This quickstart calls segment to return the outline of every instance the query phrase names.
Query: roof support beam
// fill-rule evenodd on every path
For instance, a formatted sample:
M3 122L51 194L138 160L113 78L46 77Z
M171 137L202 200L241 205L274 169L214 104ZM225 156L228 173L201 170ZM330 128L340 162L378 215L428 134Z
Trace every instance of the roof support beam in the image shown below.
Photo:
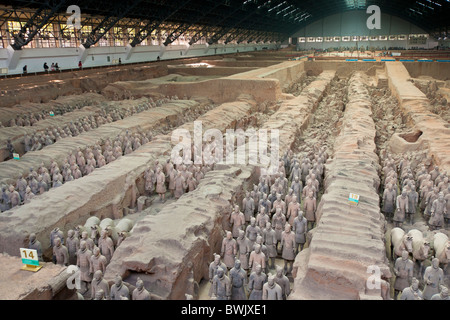
M18 33L19 34L14 35L14 43L10 46L15 50L21 50L23 46L25 46L32 41L34 37L40 30L44 26L51 20L54 16L67 2L67 0L47 0L41 4L41 5L30 18Z

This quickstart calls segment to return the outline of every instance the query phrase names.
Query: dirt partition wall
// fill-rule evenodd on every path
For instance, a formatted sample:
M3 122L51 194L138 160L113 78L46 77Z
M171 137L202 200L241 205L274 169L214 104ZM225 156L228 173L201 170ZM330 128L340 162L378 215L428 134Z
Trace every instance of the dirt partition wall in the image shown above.
M234 101L242 94L251 95L257 102L270 101L275 101L281 97L282 93L278 81L271 79L237 79L226 77L222 78L193 82L183 82L163 83L159 84L149 81L117 82L110 85L102 91L107 96L121 95L125 92L130 92L136 97L154 96L156 94L161 94L165 96L178 96L179 98L188 97L205 97L211 100L215 103L222 103Z
M341 77L348 77L355 71L362 71L366 72L371 75L375 75L376 68L383 68L385 62L370 62L358 61L354 62L348 61L304 61L304 68L308 75L316 75L320 74L324 70L336 70L336 74Z
M21 258L8 255L4 253L0 255L0 262L2 266L2 271L0 274L0 282L2 285L0 289L0 300L58 300L77 299L76 290L67 288L67 281L71 275L67 271L67 267L56 265L51 262L42 262L38 263L43 267L37 272L24 271L20 269L23 265Z
M267 67L271 65L278 64L280 60L270 60L269 56L267 60L253 60L247 61L237 60L233 58L225 58L221 60L202 60L201 62L210 64L215 66L222 67L251 67L262 68Z
M419 62L402 62L412 78L418 78L421 76L428 76L433 78L439 80L445 81L450 80L450 62Z
M168 70L169 74L189 75L202 76L228 76L240 73L254 70L258 67L201 67L179 66L168 66Z
M282 88L301 77L303 70L303 62L299 61L287 61L278 64L221 78L194 82L167 82L159 83L155 81L139 81L117 82L106 87L102 92L105 96L112 97L116 94L120 96L126 91L130 92L136 97L140 97L158 93L168 96L188 97L197 96L207 97L217 103L222 103L236 100L241 94L251 95L257 102L270 101L276 101L283 98Z
M23 84L22 78L5 79L0 81L0 86L3 92L0 95L0 107L7 107L26 102L31 102L38 103L47 102L61 96L79 94L92 91L99 92L111 82L131 80L142 80L167 75L167 67L163 65L155 65L151 66L143 66L100 69L85 70L46 75L30 76L29 83Z
M213 258L214 253L220 254L222 241L225 235L223 227L232 212L234 204L238 204L245 197L245 191L250 189L258 180L258 175L254 166L231 166L217 165L214 171L208 172L194 191L185 194L175 202L166 206L156 215L148 215L137 223L133 229L133 233L119 246L106 270L105 279L112 283L116 274L120 275L127 281L133 284L138 275L144 282L147 289L164 299L185 300L185 293L198 296L198 284L203 278L208 279L208 267ZM133 281L129 280L133 276Z

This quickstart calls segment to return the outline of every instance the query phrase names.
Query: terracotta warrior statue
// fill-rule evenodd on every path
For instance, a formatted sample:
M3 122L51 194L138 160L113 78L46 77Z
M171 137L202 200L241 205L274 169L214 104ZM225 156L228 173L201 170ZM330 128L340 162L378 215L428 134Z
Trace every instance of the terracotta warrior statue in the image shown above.
M258 235L262 235L260 228L256 224L256 219L253 217L251 217L250 222L246 229L246 235L250 242L250 246L253 247L254 244Z
M266 266L265 265L266 261L265 256L261 249L261 245L255 244L254 247L254 251L251 252L249 260L249 267L253 273L256 269L257 264L258 265L264 270Z
M235 263L235 257L237 253L237 244L235 239L233 239L231 231L227 231L226 236L223 240L222 243L221 251L221 255L223 258L223 260L228 269L234 268L233 267Z
M312 192L312 197L315 198L315 195L317 191L313 185L311 180L309 179L308 178L307 183L302 192L303 198L305 201L309 196L310 192Z
M282 239L282 234L286 221L285 215L282 212L281 207L278 207L275 214L273 215L272 220L272 225L274 228L277 242L276 245L277 251L278 249L278 243L280 243Z
M307 224L307 220L303 215L303 211L299 211L298 216L294 219L293 226L292 226L295 236L295 254L298 254L299 251L298 248L300 245L300 251L303 250L304 245L306 242Z
M419 196L413 184L408 184L407 188L408 204L407 216L410 224L414 224L414 216L416 213L416 208L418 205Z
M283 272L283 268L277 265L276 270L276 274L274 278L274 280L280 287L282 291L282 300L286 300L289 295L291 291L290 286L290 282L288 278Z
M146 290L144 286L144 282L138 277L136 283L136 288L133 290L132 295L132 300L151 300L151 296L148 290Z
M88 291L88 285L92 280L92 275L91 260L92 252L87 247L86 241L82 240L81 240L80 244L80 248L78 249L76 266L77 265L79 267L80 271L80 280L85 284L85 288L84 292Z
M213 282L214 278L217 273L219 267L223 269L223 270L227 270L227 269L226 265L222 262L220 260L220 255L216 254L214 254L214 261L210 263L209 268L209 281L211 284L209 292L209 296L212 297L213 293Z
M281 212L285 215L287 210L286 211L286 206L285 202L281 199L281 194L278 193L276 197L276 199L273 203L272 208L272 213L275 212L279 206L281 208Z
M295 196L292 197L292 202L289 204L286 217L287 218L287 222L291 225L293 225L294 221L297 216L299 211L300 211L300 204L297 200L297 197Z
M282 250L282 257L284 261L284 270L286 274L290 274L292 272L293 266L293 262L295 258L295 249L296 245L295 240L295 234L291 231L291 227L288 223L285 225L285 229L282 234L281 246ZM289 269L288 265L290 265Z
M184 193L186 188L186 181L184 177L183 176L181 171L175 171L177 172L176 176L174 180L174 195L176 199L180 198Z
M263 286L263 293L262 300L283 300L281 287L275 282L275 276L271 274L268 275L268 280Z
M247 300L246 288L247 284L247 272L241 268L241 264L240 260L235 260L235 264L233 268L229 271L229 277L231 285L231 300Z
M14 186L11 185L9 188L9 202L10 208L14 208L14 207L19 205L21 201L20 198L20 193L15 190Z
M447 213L447 205L446 201L444 197L444 193L440 192L437 199L433 201L433 203L431 209L431 214L430 218L428 222L429 225L431 230L435 230L444 227L444 217Z
M238 255L238 259L240 260L242 268L245 270L249 270L249 263L248 265L249 258L252 248L250 245L250 241L249 240L245 235L245 234L244 230L239 230L239 235L236 240L237 249L239 253Z
M230 216L230 224L232 227L232 234L235 238L239 236L239 230L243 230L243 229L245 225L245 217L243 213L239 210L239 206L235 204L235 209Z
M165 201L164 200L166 190L165 181L165 176L163 172L161 171L161 167L158 166L156 172L155 171L156 179L156 191L159 195L161 201Z
M441 292L436 294L432 296L431 300L450 300L450 296L448 294L448 288L444 286L441 286Z
M123 284L122 277L118 275L117 274L115 278L115 282L111 287L110 294L111 300L122 300L125 296L125 298L129 299L129 290L127 286Z
M106 257L104 257L101 253L99 248L98 247L94 247L92 256L91 257L91 273L93 274L97 271L99 270L104 273L106 270L107 262Z
M444 284L444 275L443 271L439 266L439 258L432 258L432 265L426 268L423 278L425 285L423 292L423 298L426 300L430 300L434 294L439 293L439 286Z
M431 213L432 205L433 204L435 200L439 198L439 188L435 186L436 187L433 187L432 191L428 192L427 196L426 194L425 202L424 219L426 219L428 222L431 217Z
M259 202L259 208L261 213L261 208L264 207L265 209L265 211L269 217L270 219L270 214L272 206L272 205L271 201L267 198L267 194L263 194L262 197Z
M105 299L108 300L110 299L110 294L109 285L107 281L103 279L103 272L99 270L98 270L94 273L91 288L91 299L95 299L96 295L99 290L103 290Z
M408 259L409 253L405 250L402 251L402 256L398 258L395 262L394 269L394 273L396 277L394 284L394 299L397 299L398 293L410 285L413 274L413 268L414 266L412 261Z
M50 247L53 248L54 248L56 239L59 238L62 244L64 244L64 235L62 231L57 227L56 227L51 231L50 236ZM53 254L53 262L56 263L55 257Z
M66 239L66 245L68 250L69 258L69 264L74 265L76 264L77 258L77 254L80 247L80 243L79 239L75 236L75 234L74 230L69 230L68 232L68 236Z
M303 193L303 186L302 182L298 176L296 176L295 175L294 180L291 185L292 190L293 188L293 193L297 198L298 201L300 201L302 193Z
M256 223L258 227L262 230L265 228L266 224L266 223L270 221L270 217L268 216L266 212L266 208L264 206L260 206L260 208L259 212L256 217Z
M263 242L263 237L260 235L258 235L254 245L252 249L254 250L256 245L258 245L261 247L261 251L264 253L265 257L265 268L263 271L267 274L269 270L269 260L267 248L265 244Z
M61 244L61 241L59 237L54 240L53 255L55 258L56 264L63 266L68 266L69 262L69 257L68 250L65 246Z
M267 278L265 273L262 272L262 267L258 264L256 264L255 271L252 272L249 278L249 282L248 286L249 292L250 290L249 300L262 300L263 288L264 283L265 283Z
M91 251L92 252L95 246L94 240L90 238L88 232L86 231L82 231L81 236L81 241L85 241L86 243L87 249Z
M216 275L214 276L212 285L213 289L213 296L217 300L230 300L231 296L231 284L230 280L226 274L225 276L225 271L222 267L218 267Z
M401 194L401 195L397 196L396 203L396 208L395 213L393 219L395 228L396 227L401 227L404 221L406 216L406 212L408 212L408 199L406 190L404 189Z
M268 258L270 259L270 263L268 267L271 269L275 269L275 259L277 256L277 242L276 233L272 226L270 222L266 222L266 227L263 231L263 241L266 246L267 250Z
M383 197L382 202L383 200L383 208L382 212L384 213L387 220L391 220L392 222L392 215L394 211L396 193L394 189L392 184L388 184L387 188L384 190Z
M35 233L31 233L29 237L29 243L28 248L36 250L38 255L38 259L39 261L43 261L42 254L42 248L41 243L37 240L36 235Z
M254 212L254 201L250 196L250 194L247 190L246 195L246 196L243 200L242 207L244 212L245 220L246 222L250 222L250 220L253 216Z
M31 189L28 185L25 190L25 193L23 199L23 203L26 204L30 202L35 196L31 191Z
M308 230L312 229L315 223L316 219L316 214L315 216L316 210L316 199L313 194L313 191L309 191L308 195L304 200L304 208L305 216L308 222Z
M98 246L100 249L102 255L106 257L107 264L109 264L114 253L114 245L113 241L108 235L108 234L107 230L101 230L101 235L98 241Z
M423 294L421 290L419 288L419 282L416 278L412 278L411 285L403 289L402 293L400 297L400 300L423 300Z

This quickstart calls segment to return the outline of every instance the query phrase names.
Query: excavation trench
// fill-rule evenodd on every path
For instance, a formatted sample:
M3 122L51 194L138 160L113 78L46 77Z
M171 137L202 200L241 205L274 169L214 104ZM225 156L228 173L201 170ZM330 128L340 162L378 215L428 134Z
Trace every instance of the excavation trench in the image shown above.
M0 169L1 183L6 184L13 184L21 175L29 173L30 168L37 169L43 163L48 169L52 161L56 161L61 168L69 153L85 149L93 146L97 143L101 144L108 139L113 139L127 131L147 131L162 128L161 121L165 122L167 126L180 124L184 122L186 118L184 114L187 110L196 113L206 110L207 100L193 101L177 100L158 107L153 108L115 122L102 125L98 128L74 137L69 137L61 140L40 150L27 153L18 161L8 161L0 163ZM127 102L137 106L147 102L147 98Z
M139 100L129 101L126 103L104 102L97 102L86 106L78 110L72 111L59 116L49 116L45 119L37 122L32 126L17 126L2 128L0 130L0 136L2 144L6 146L7 140L11 140L16 152L22 157L26 153L27 153L25 145L25 135L30 138L34 135L38 136L47 134L48 132L55 136L55 132L49 132L49 128L53 128L58 129L58 133L61 133L60 129L67 128L74 123L80 123L82 120L101 115L102 112L110 116L114 112L114 116L125 117L127 113L131 113L134 108L141 108L148 102L145 98ZM29 151L38 151L43 149L47 146L43 140L42 145L39 149ZM7 152L6 148L1 150L7 157ZM78 127L77 129L81 130L82 133L87 131L82 128ZM53 145L56 141L52 138L52 143ZM73 134L73 138L77 135ZM89 130L96 129L97 128L93 128Z
M410 75L404 65L400 62L395 62L384 65L386 72L390 89L393 95L398 101L398 105L404 122L410 127L413 132L421 131L422 134L415 143L408 143L405 139L402 145L400 142L396 145L398 153L408 151L417 151L428 150L428 154L433 160L433 164L439 165L442 170L450 173L450 156L447 151L450 147L450 129L448 126L448 122L444 120L438 115L430 112L430 102L426 95L417 88L413 83L409 81Z
M39 114L48 118L51 111L56 115L61 115L89 105L96 105L102 102L106 102L105 97L99 94L90 92L78 95L61 96L54 100L52 100L46 103L32 103L28 102L8 107L4 107L0 108L0 118L4 127L11 127L11 120L15 120L19 117L24 117L30 115L35 116ZM16 124L19 128L21 125ZM23 126L27 126L24 122Z
M34 199L29 203L5 212L0 219L0 229L4 230L0 238L1 250L17 256L18 249L26 243L28 233L35 232L44 249L49 247L49 240L48 236L53 228L59 227L62 231L66 231L84 223L89 216L95 215L100 218L122 218L124 208L133 207L139 194L144 194L144 172L149 166L154 167L156 161L163 163L168 159L172 148L171 134L157 136L151 141L132 153L121 157L115 161L95 170L91 174L51 190ZM196 120L202 120L213 127L224 130L241 118L254 112L256 104L250 100L244 100L228 104L224 104L208 112ZM133 122L128 119L129 123L124 123L123 131L132 125L136 125L136 118ZM191 101L187 104L198 105Z
M390 152L395 162L398 178L395 182L394 188L399 195L407 187L402 182L406 179L402 176L401 165L406 158L412 171L412 175L417 193L422 194L420 187L419 175L423 165L429 173L437 165L443 165L445 170L448 159L447 152L441 152L440 148L445 147L447 139L443 138L447 133L441 129L445 128L445 122L437 115L430 112L431 105L429 99L432 95L425 96L418 85L414 86L409 80L409 75L400 64L386 66L386 71L389 78L390 90L387 88L383 89L371 88L371 93L377 131L376 143L378 147L377 151L383 163L387 164L388 160L387 156ZM418 261L414 267L413 276L419 280L419 287L422 291L426 285L423 279L423 272L425 268L431 265L431 260L434 254L434 233L443 233L448 235L448 228L444 227L435 231L431 231L421 209L422 196L420 196L419 203L415 205L415 213L409 217L405 217L405 221L401 224L401 228L406 234L412 229L430 243L431 249L422 264L422 274ZM387 254L390 258L390 266L393 274L395 259L391 254L391 231L395 226L392 220L392 214L388 214L385 237ZM380 202L381 204L386 186L386 174L383 170L380 174L384 185L380 190ZM395 297L394 285L396 277L392 277L390 282L391 286L390 291L391 297ZM443 283L448 286L450 282L450 278L447 273ZM411 259L415 259L411 253Z
M134 117L133 126L128 127L125 125L118 135L111 140L111 137L97 141L96 145L84 145L82 150L80 147L69 149L70 152L75 154L77 150L84 152L83 156L87 158L88 154L84 151L89 150L92 152L92 148L98 147L103 155L106 153L106 142L113 144L127 136L132 138L127 138L133 140L132 134L137 133L140 135L139 142L143 142L144 137L151 141L153 135L166 134L179 124L189 120L195 115L207 112L213 106L207 104L207 101L196 101L198 102L177 100L162 105L144 113L142 121L138 121L141 119ZM68 157L67 158L55 157L55 161L62 172ZM125 145L121 147L119 157L129 153ZM107 154L106 159L106 165L118 159L114 157L110 159ZM101 166L92 169L91 173L83 173L83 176L90 174ZM54 187L48 185L48 190L42 191L45 193ZM51 166L47 166L48 172L51 172ZM34 197L39 196L43 193L37 193ZM72 181L62 181L63 184ZM135 147L132 152L137 150ZM188 109L188 115L185 114ZM146 134L141 131L147 131ZM162 121L165 125L161 125ZM60 148L59 144L56 148ZM55 178L53 176L53 184ZM120 123L117 124L120 128ZM67 141L66 139L62 144ZM82 171L84 168L80 168Z
M335 140L332 159L326 163L324 185L325 191L320 200L316 214L316 227L310 231L310 246L297 255L294 266L294 287L289 299L381 299L381 290L367 290L366 282L369 275L367 271L369 266L377 266L384 272L389 272L384 243L384 218L379 209L378 189L380 182L378 175L379 166L375 143L375 126L373 121L369 93L362 83L361 73L354 73L348 83L348 99L343 116L339 125L340 131ZM349 204L349 193L359 194L359 202L356 207Z
M116 274L120 274L129 282L133 283L138 276L160 297L166 299L184 299L185 292L198 298L202 279L208 279L208 265L213 259L212 253L219 252L224 233L229 228L228 219L234 204L241 204L245 191L250 191L257 182L260 176L259 166L216 165L215 170L209 172L201 181L197 189L184 195L176 201L165 206L155 215L148 214L135 225L132 235L119 246L107 268L105 278L111 282ZM286 151L295 139L295 134L307 127L308 116L319 103L326 89L334 76L334 72L324 72L321 78L306 88L297 98L282 102L278 110L266 120L259 124L259 128L273 129L274 122L280 130L280 153ZM221 121L217 118L212 118L208 123ZM214 197L205 197L205 194L214 193ZM208 125L204 129L215 127ZM245 129L245 126L236 128Z

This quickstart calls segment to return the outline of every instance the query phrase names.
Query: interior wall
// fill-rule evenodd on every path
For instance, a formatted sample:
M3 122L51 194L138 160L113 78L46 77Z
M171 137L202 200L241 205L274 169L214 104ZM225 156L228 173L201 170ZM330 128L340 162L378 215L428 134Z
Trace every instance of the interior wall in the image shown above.
M297 31L291 37L295 38L302 37L332 37L337 36L341 37L346 36L383 36L398 35L421 34L427 34L427 32L415 25L407 21L392 15L383 13L383 9L381 6L381 29L367 29L367 20L372 14L367 14L365 10L356 10L348 11L332 15L316 21ZM411 47L428 48L432 48L438 45L438 42L429 38L426 44L422 45L418 44L408 44L407 40L366 41L358 41L358 46L380 47L402 47L407 48ZM298 42L297 48L301 50L306 49L325 49L333 47L347 47L356 46L356 41L351 41L327 42Z
M117 64L118 59L121 58L122 64L156 61L158 56L163 60L217 55L240 52L244 52L259 51L265 49L277 49L277 44L230 44L228 45L194 45L190 47L175 45L166 47L158 46L138 46L133 49L130 56L128 47L93 47L89 49L87 56L83 63L83 67L91 67L106 66ZM23 66L27 65L27 69L28 73L39 72L44 72L43 65L46 61L49 67L53 62L58 64L61 70L70 69L77 69L80 58L81 52L80 48L42 48L40 49L26 49L22 50L17 66L13 69L8 69L8 74L22 74ZM0 68L8 68L9 60L9 54L7 49L0 49Z

